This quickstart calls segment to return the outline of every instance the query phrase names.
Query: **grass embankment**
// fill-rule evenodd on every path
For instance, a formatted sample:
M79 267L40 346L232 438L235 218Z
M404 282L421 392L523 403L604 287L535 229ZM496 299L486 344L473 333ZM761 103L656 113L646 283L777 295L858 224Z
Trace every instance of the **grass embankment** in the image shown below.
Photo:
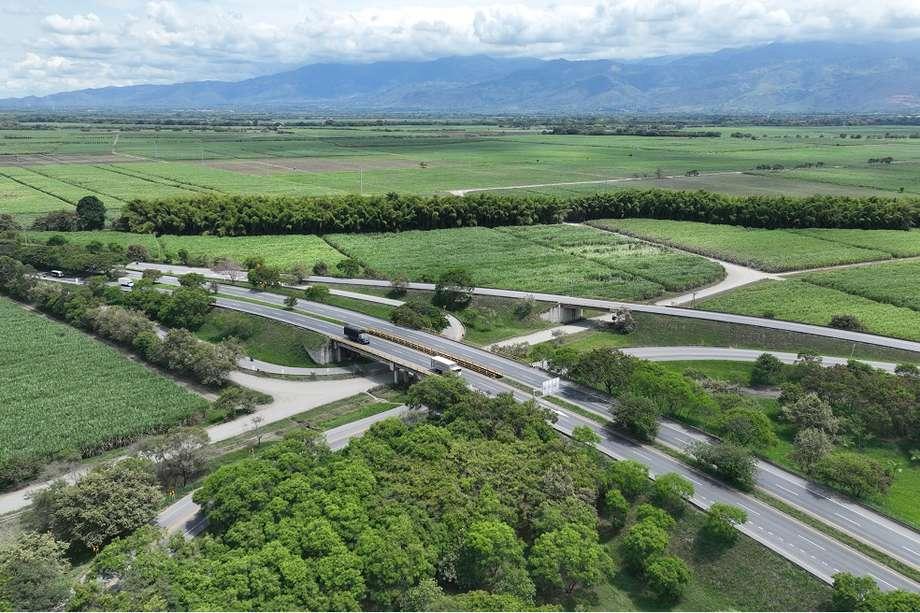
M261 317L214 308L207 316L205 322L195 334L202 340L217 342L233 337L241 341L247 355L259 360L288 367L312 367L317 365L309 356L307 349L318 349L326 340L324 336L314 332Z
M684 611L730 610L759 611L823 610L828 606L831 593L830 587L784 558L744 535L740 535L733 547L717 548L700 536L700 530L705 520L704 514L690 508L679 519L671 535L669 552L683 559L691 569L692 579L681 601L669 610ZM662 605L643 595L641 582L628 572L620 570L609 584L597 590L598 602L592 606L592 610L660 610ZM608 541L607 545L614 560L619 560L619 547L623 532Z
M795 353L806 352L815 354L899 363L906 362L920 362L920 354L906 351L850 342L798 333L729 323L634 312L633 316L638 324L637 330L630 335L622 335L600 329L583 332L560 338L556 342L580 351L601 347L615 348L669 346L694 346L727 347L781 351Z
M854 316L864 325L866 332L910 340L920 340L920 312L909 308L894 306L828 287L822 287L805 281L789 279L781 281L773 280L762 281L736 289L732 292L701 301L697 306L702 309L807 323L827 326L834 316L845 314Z

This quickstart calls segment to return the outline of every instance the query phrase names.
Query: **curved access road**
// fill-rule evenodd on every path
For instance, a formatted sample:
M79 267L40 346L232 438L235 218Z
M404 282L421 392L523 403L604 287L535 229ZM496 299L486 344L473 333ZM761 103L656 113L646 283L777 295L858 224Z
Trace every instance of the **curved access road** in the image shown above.
M650 304L576 297L548 293L490 288L473 288L473 294L478 295L518 299L530 299L538 301L605 310L624 308L639 312L703 320L738 324L813 335L898 349L920 353L920 342L866 333L843 330L817 325L726 313ZM333 277L315 276L308 279L315 282L332 283L360 286L390 287L390 281L373 279L342 279ZM434 291L434 284L413 282L408 284L408 288L425 291Z
M556 428L566 433L576 426L587 426L602 435L599 450L615 458L631 458L650 466L653 474L675 472L685 475L695 483L696 492L693 502L705 509L714 501L723 501L747 508L751 520L742 528L747 534L826 581L836 572L844 571L873 576L884 590L898 588L920 591L920 585L873 560L752 497L704 475L652 446L642 445L610 432L602 425L577 413L560 408L541 399L540 403L557 414ZM274 319L336 337L341 336L341 325L329 319L382 330L449 356L459 357L487 366L524 385L537 388L547 379L546 373L477 348L420 331L401 328L382 320L329 305L299 301L294 312L278 308L283 302L283 296L223 285L215 305ZM758 474L758 486L778 497L805 510L886 552L915 566L920 566L920 536L894 522L858 505L847 505L823 493L815 486L803 480L797 485L794 476L773 468L779 474L766 481L761 470ZM606 416L610 398L564 381L558 395L585 411ZM417 364L417 371L426 372L430 361L429 355L399 344L373 337L373 348L405 363ZM465 370L463 375L472 386L486 393L510 393L520 400L532 399L531 395L505 383ZM661 442L666 445L684 447L702 435L666 421L662 428Z
M792 364L796 362L799 354L767 350L740 349L721 347L684 346L671 346L669 347L644 347L622 348L624 353L646 360L663 362L674 361L725 361L754 362L761 354L771 354L785 364ZM858 361L878 369L893 373L898 365L894 363L863 360ZM820 356L823 365L827 366L840 365L845 365L849 362L848 358L825 356Z

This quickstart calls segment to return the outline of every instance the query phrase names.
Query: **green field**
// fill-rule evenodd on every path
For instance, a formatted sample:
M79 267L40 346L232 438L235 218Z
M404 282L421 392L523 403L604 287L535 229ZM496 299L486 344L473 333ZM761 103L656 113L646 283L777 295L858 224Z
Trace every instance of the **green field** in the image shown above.
M915 310L883 303L840 291L797 280L767 280L736 289L729 293L701 301L697 306L703 309L823 325L827 325L833 316L843 314L854 315L864 324L868 332L911 340L920 340L920 314Z
M444 230L403 232L399 234L331 235L326 238L342 252L389 276L401 273L416 281L436 281L440 274L452 268L462 267L469 272L477 286L511 288L519 290L616 299L642 300L652 298L664 292L662 285L605 266L599 262L556 250L496 229L475 227Z
M920 231L840 229L802 229L791 231L800 234L804 234L832 242L886 252L897 258L905 257L920 256Z
M721 280L725 274L721 266L704 258L677 252L616 235L587 226L566 225L527 226L503 228L509 234L576 256L598 262L614 270L619 270L661 285L668 291L674 292L708 285Z
M920 261L913 260L808 273L798 278L813 284L834 289L884 303L920 311Z
M310 267L318 261L323 261L331 267L343 259L342 255L329 245L321 238L314 235L284 235L280 236L251 236L229 237L197 236L160 236L159 241L164 253L174 255L181 249L186 249L192 257L204 257L210 260L223 257L229 257L241 263L248 257L263 257L266 263L273 266L288 267L294 264L304 264Z
M0 130L0 176L15 176L21 187L1 186L0 212L14 212L26 220L40 213L74 203L82 196L94 192L114 212L133 198L208 193L317 195L321 194L406 192L426 194L469 189L493 189L567 196L626 187L662 187L668 189L704 189L734 194L843 195L916 196L920 191L920 143L915 139L887 139L886 132L907 136L914 128L894 126L848 127L722 127L720 138L553 135L540 133L544 127L517 128L488 125L413 125L293 127L273 132L260 127L138 126L95 123L87 125L40 123ZM892 156L897 162L891 165L867 164L869 158ZM755 133L757 140L730 138L734 130ZM785 170L774 172L756 171L755 166L781 164ZM862 139L840 139L839 133L860 134ZM697 177L684 176L693 169L703 173ZM804 168L821 162L822 168Z
M115 350L68 326L27 311L12 301L0 297L0 333L5 347L0 354L0 372L4 372L0 395L0 463L18 457L50 458L73 451L88 455L128 443L133 439L175 424L204 409L208 405L203 399L181 388L171 381L124 357Z
M70 242L83 245L95 241L105 244L117 243L125 247L133 244L144 245L154 258L166 257L174 262L180 249L186 250L192 258L204 258L210 262L217 258L229 257L241 264L247 257L262 257L268 265L286 268L295 264L304 264L311 268L317 261L324 261L334 272L334 266L345 257L319 237L312 235L247 236L231 237L199 236L176 236L170 235L156 236L110 231L69 232L65 233L28 231L23 233L29 240L45 243L51 235L61 234Z
M677 247L705 255L770 272L780 272L859 262L887 259L893 256L880 248L869 249L821 239L807 234L784 230L753 229L736 226L679 221L640 219L594 220L591 225Z

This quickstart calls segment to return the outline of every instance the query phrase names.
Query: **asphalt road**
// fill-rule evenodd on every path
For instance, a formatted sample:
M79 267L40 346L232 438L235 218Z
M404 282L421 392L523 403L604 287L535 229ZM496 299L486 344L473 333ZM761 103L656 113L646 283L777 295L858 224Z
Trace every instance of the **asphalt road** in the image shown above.
M713 360L728 361L753 362L761 355L765 353L771 354L785 364L794 364L798 358L798 354L788 352L742 349L723 347L703 347L673 346L671 347L635 347L621 349L625 353L643 359L651 361L708 361ZM858 360L877 369L893 372L898 365L894 363L865 360ZM822 364L826 366L839 365L846 365L850 359L837 357L821 356Z
M201 507L191 499L194 494L190 493L175 502L160 513L157 517L157 524L171 534L181 530L185 536L192 537L203 531L207 525L206 517L201 513ZM407 407L400 406L369 417L358 420L326 431L325 436L330 449L335 450L345 447L351 439L361 435L369 429L371 425L388 418L400 416L407 412Z
M553 294L502 289L484 288L474 288L473 293L479 295L521 299L533 299L539 301L607 310L619 308L628 308L634 311L712 321L741 324L764 328L796 332L911 351L920 352L920 342L905 340L865 333L841 330L822 326L733 314L676 307L575 297ZM390 287L390 282L385 280L363 279L344 279L333 277L313 276L308 281L361 286ZM434 283L409 283L407 288L430 291L434 289Z
M845 571L874 577L883 589L902 588L920 592L920 585L751 497L710 478L652 447L639 444L607 431L594 421L541 401L558 416L557 429L566 433L576 426L588 426L603 436L600 450L612 457L635 459L649 466L654 474L676 472L692 479L697 491L693 502L704 508L715 501L724 501L747 509L751 518L743 531L826 581L836 572ZM920 567L920 540L916 533L863 507L837 499L813 485L774 467L761 465L758 471L758 485L775 496L808 511L829 523L916 567ZM463 358L499 371L519 382L538 388L547 377L544 372L473 347L419 331L403 329L382 320L336 307L300 300L298 308L316 315L393 333L446 354ZM341 325L299 313L242 301L220 297L217 306L271 318L333 336L341 336ZM589 411L605 416L610 400L595 392L564 381L557 395ZM425 371L430 361L429 355L374 337L372 347L405 362L417 364L419 370ZM532 397L502 382L464 370L463 375L475 388L490 394L509 392L522 401ZM662 424L660 439L666 444L682 448L702 435L670 421ZM282 296L222 285L221 293L277 304L283 304Z

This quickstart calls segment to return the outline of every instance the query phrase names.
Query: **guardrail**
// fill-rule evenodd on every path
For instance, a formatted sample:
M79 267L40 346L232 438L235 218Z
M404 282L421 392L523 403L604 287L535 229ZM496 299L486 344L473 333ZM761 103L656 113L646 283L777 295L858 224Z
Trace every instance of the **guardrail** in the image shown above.
M487 367L471 361L444 352L436 351L426 346L387 332L375 329L366 329L366 333L394 343L399 344L428 355L444 357L451 360L460 366L467 369L491 378L498 379L502 378L503 374Z

